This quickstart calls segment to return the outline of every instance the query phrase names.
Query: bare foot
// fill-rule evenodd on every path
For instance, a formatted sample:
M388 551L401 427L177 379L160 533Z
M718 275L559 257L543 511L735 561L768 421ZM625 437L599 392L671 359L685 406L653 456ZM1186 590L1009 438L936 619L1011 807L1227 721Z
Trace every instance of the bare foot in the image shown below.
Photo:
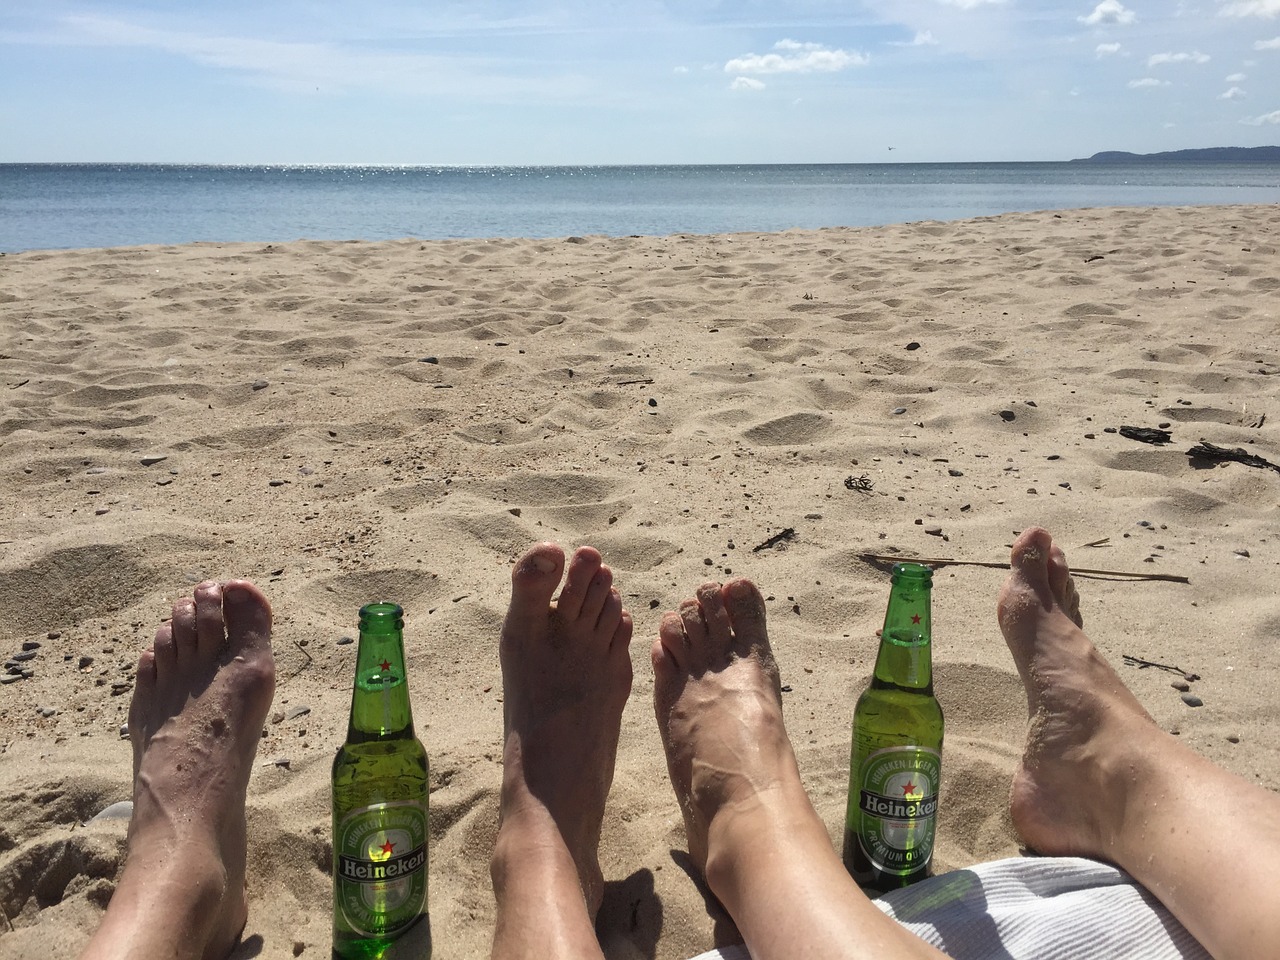
M551 860L568 851L589 916L594 918L604 894L597 852L606 801L613 777L622 712L631 688L632 672L628 649L633 623L612 583L612 573L592 547L582 547L573 554L559 599L551 601L564 573L564 552L555 544L545 543L532 547L513 568L512 600L502 628L499 652L503 671L505 740L500 832L492 870L500 908L516 906L508 897L521 879L521 870L549 854ZM533 891L541 907L546 909L545 888Z
M128 832L128 854L121 879L100 929L84 956L225 958L238 939L247 918L245 798L253 761L274 690L274 661L270 643L271 610L264 596L249 581L199 584L192 599L181 599L173 605L172 621L159 627L153 646L141 654L128 724L134 753L134 809Z
M1151 718L1080 628L1079 601L1063 554L1044 529L1030 528L1021 534L1012 548L1011 573L999 596L997 617L1026 689L1030 722L1023 762L1013 781L1010 800L1013 823L1027 846L1046 855L1074 855L1110 859L1115 827L1121 822L1126 781L1133 773L1122 766L1134 738L1135 724L1150 725Z
M655 712L664 743L670 777L684 818L690 854L715 891L717 872L716 856L720 827L729 828L739 813L749 816L780 803L784 807L804 795L792 747L784 728L778 670L767 638L764 601L754 584L742 578L725 585L706 583L674 613L665 614L651 654L655 675Z

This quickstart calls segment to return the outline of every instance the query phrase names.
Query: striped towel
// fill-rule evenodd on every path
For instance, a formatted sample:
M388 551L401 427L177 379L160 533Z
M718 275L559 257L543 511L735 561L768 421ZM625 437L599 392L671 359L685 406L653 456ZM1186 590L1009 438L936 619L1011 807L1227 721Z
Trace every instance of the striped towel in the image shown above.
M1156 898L1116 867L1081 858L1020 857L981 864L968 869L953 871L884 896L874 902L906 928L956 960L1175 960L1211 960L1208 953ZM751 960L745 945L735 945L704 953L693 960Z

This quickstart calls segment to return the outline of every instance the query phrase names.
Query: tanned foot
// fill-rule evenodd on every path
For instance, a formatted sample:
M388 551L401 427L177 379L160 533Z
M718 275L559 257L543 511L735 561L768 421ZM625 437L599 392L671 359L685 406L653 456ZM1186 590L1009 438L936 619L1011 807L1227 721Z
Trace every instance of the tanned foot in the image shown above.
M500 831L493 862L493 878L501 912L506 904L516 912L521 894L510 889L524 880L526 868L555 870L554 860L566 851L575 868L589 917L594 918L603 897L603 882L597 854L606 800L612 782L622 714L631 687L632 671L628 648L633 623L612 583L612 573L592 547L580 547L570 560L564 587L553 602L566 565L562 549L544 542L529 549L512 571L512 598L502 629L499 650L503 676L505 742Z
M684 601L677 612L665 614L651 652L655 676L655 712L665 748L669 773L684 819L690 855L716 890L718 840L732 830L735 821L792 804L808 810L792 746L785 732L778 670L767 638L764 601L754 584L741 578L723 587L710 582L696 590L696 598Z
M1024 530L1012 547L1011 572L998 600L998 620L1025 686L1030 724L1022 764L1013 781L1010 800L1013 824L1028 847L1046 855L1072 855L1108 859L1123 809L1126 783L1134 771L1126 763L1135 740L1149 736L1150 717L1082 631L1078 599L1064 555L1042 528Z
M105 920L84 956L170 956L212 959L226 957L238 939L247 918L245 799L254 757L274 689L270 606L258 589L246 580L221 584L206 582L173 606L172 620L159 628L153 646L141 654L128 725L134 753L134 808L128 832L128 857Z

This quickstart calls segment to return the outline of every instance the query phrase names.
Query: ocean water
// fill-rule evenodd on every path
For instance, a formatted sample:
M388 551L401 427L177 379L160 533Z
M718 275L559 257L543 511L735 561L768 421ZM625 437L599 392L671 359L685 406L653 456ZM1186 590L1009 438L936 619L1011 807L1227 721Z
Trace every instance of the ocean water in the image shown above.
M0 252L211 241L370 240L412 237L427 239L737 232L947 220L1020 211L1103 206L1191 205L1280 202L1280 164L1150 163L1127 165L1070 163L881 164L526 167L242 166L134 164L0 164Z

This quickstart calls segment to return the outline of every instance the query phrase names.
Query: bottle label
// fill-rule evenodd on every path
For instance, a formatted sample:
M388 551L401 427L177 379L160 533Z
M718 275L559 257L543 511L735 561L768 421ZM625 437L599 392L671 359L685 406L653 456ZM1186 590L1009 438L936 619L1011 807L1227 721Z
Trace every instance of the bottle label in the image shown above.
M927 868L931 858L934 844L938 786L940 781L940 753L921 746L900 746L879 750L866 757L859 772L859 810L861 827L857 832L859 845L869 861L880 872L901 876L917 873Z
M402 932L416 920L424 908L427 890L427 812L422 804L409 801L371 805L351 811L341 821L335 835L335 905L351 928L361 936L391 938Z

